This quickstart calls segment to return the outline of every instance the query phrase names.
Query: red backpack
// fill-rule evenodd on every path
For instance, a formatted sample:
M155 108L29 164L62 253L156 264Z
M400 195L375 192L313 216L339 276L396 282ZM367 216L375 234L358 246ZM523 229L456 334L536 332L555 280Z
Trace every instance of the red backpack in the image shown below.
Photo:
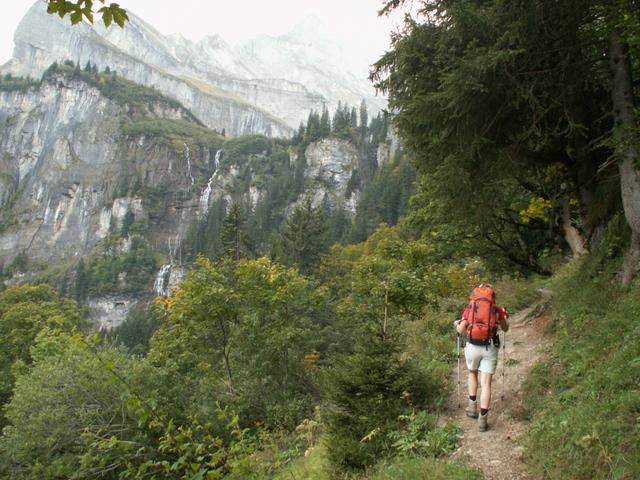
M467 339L470 343L478 345L488 345L497 333L498 313L495 303L495 292L491 286L483 284L473 290L470 296L469 311L467 321Z

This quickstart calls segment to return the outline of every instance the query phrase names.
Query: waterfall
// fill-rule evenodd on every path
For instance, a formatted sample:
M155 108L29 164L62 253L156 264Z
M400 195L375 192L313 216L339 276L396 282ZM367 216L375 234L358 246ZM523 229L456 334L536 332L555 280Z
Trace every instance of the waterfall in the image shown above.
M220 164L220 158L222 153L222 149L216 151L214 162L214 171L208 181L207 186L203 190L200 197L200 206L201 214L205 214L208 210L209 206L209 201L212 189L213 182L218 172Z
M171 269L171 264L164 264L161 268L156 277L154 285L154 291L157 296L167 296L169 292L168 293L168 289L165 289L165 283L167 279L167 275Z
M190 151L189 146L188 146L185 141L184 146L185 150L184 151L185 158L187 162L187 174L190 178L191 182L191 186L193 186L195 182L195 180L192 174L192 170L190 158Z

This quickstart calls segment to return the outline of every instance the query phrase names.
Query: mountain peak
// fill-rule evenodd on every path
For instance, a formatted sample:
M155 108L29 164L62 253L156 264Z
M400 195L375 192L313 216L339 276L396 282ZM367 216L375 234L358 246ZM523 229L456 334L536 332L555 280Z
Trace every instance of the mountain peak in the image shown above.
M329 42L336 36L321 18L314 14L312 14L305 17L300 21L294 25L290 32L282 36L281 38L291 41L299 41L302 43Z

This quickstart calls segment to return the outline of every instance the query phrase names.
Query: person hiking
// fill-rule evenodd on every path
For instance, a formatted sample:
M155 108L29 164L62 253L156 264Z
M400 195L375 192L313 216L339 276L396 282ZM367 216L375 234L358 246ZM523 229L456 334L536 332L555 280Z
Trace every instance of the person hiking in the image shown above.
M492 379L497 367L499 344L498 327L505 333L509 327L506 311L495 304L495 293L491 284L483 283L474 289L470 296L470 303L465 309L460 320L455 321L455 325L458 335L466 335L465 356L468 372L468 384L469 400L466 412L467 416L478 419L479 430L484 433L488 428L488 413L490 408ZM480 413L478 414L477 404L478 372L481 386Z

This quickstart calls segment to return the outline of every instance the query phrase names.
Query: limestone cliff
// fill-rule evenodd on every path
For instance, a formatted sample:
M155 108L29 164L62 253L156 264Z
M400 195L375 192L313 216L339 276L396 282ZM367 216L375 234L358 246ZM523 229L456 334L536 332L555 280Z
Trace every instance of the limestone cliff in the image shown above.
M263 136L225 138L203 126L190 111L156 91L145 89L118 77L64 65L49 71L42 81L0 81L0 263L6 267L22 257L28 260L28 268L5 269L5 282L45 278L53 268L79 288L77 278L88 271L110 270L104 284L96 284L80 295L87 300L101 326L118 325L141 293L164 294L184 275L184 261L197 250L193 245L201 224L209 237L219 235L219 224L212 223L215 216L219 222L232 202L241 202L253 218L270 218L270 225L259 230L267 239L280 225L276 222L307 196L353 215L359 191L347 188L358 163L358 151L349 141L329 138L310 143L304 151L301 190L282 191L282 185L290 189L299 164L297 150L285 142L271 140Z
M386 106L384 99L376 96L366 76L358 77L340 63L341 48L334 45L332 50L324 51L332 43L328 35L317 32L309 39L310 28L302 26L287 36L275 37L261 36L240 47L231 47L218 36L212 36L195 43L177 35L164 36L130 11L130 20L124 29L81 24L71 27L67 21L46 13L46 5L38 0L20 23L14 37L15 47L12 61L2 69L4 73L38 78L51 63L71 60L83 66L89 61L102 70L107 67L137 83L153 87L179 101L208 126L232 135L258 133L275 137L290 136L312 109L319 111L325 106L334 109L340 100L357 106L363 98L373 114Z

